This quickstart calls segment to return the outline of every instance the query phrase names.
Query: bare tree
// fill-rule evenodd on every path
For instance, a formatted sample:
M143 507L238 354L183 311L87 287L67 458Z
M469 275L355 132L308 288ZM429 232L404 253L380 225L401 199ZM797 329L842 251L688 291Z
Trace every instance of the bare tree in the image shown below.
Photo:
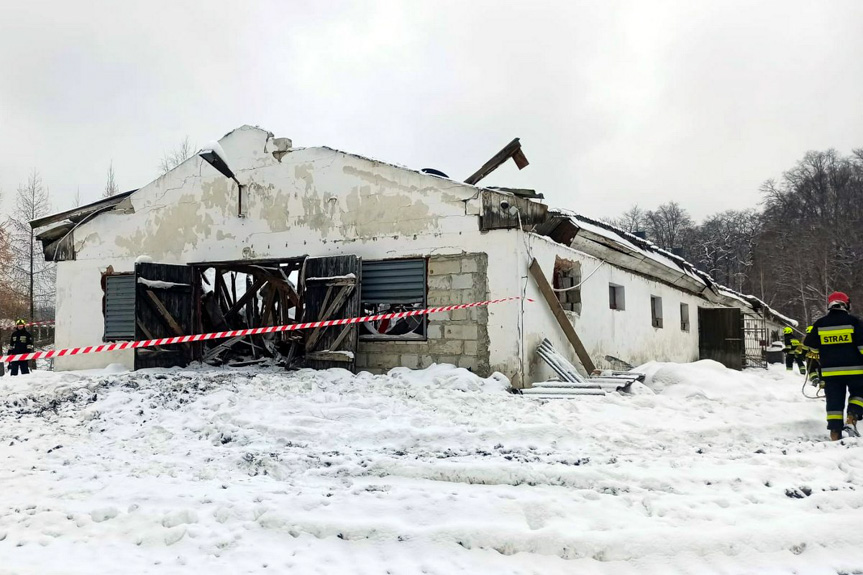
M626 211L619 217L605 220L610 224L630 233L640 232L645 230L647 212L641 208L636 204Z
M80 207L82 204L80 193L80 187L76 188L76 192L73 198L73 207L76 208Z
M843 157L833 149L822 152L810 152L778 181L768 181L761 187L764 198L763 228L755 252L755 272L764 275L766 285L779 307L808 322L823 314L827 294L835 290L848 292L854 302L863 300L863 270L859 264L863 256L863 152L856 150L849 156Z
M672 201L661 205L655 210L648 211L645 216L648 237L661 248L669 250L682 247L684 238L692 229L693 225L691 217L677 202Z
M53 308L55 284L55 268L53 264L44 260L33 230L28 222L48 214L51 208L48 190L44 187L38 170L34 169L25 183L18 187L16 197L16 205L8 226L10 232L12 289L14 293L25 298L28 305L30 319L35 319L37 310L45 310Z
M164 154L159 164L159 168L160 174L164 174L178 166L194 154L194 147L191 143L187 135L178 146Z
M107 179L105 188L103 194L103 198L107 198L115 195L118 191L118 189L115 180L115 174L113 166L113 161L110 162L107 174Z
M14 290L13 252L11 242L10 225L0 225L0 264L0 300L0 321L20 317L26 309L26 303L22 295ZM2 206L2 192L0 192L0 206Z
M714 214L706 218L704 222L695 227L686 243L685 257L699 268L707 272L718 282L739 291L749 291L754 284L750 281L750 271L753 265L753 254L761 229L760 217L756 210L730 210Z

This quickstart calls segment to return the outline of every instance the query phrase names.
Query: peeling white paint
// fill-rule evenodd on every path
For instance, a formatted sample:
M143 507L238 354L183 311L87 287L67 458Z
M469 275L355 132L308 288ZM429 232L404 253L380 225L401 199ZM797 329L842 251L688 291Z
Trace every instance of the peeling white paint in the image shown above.
M59 262L57 286L57 347L69 347L98 344L102 339L100 271L111 264L116 272L133 270L136 257L145 253L158 263L186 264L196 262L354 254L365 259L487 253L489 297L497 299L525 294L537 302L524 305L524 337L519 342L520 304L504 304L487 308L491 368L518 379L523 356L527 382L543 379L552 374L535 356L535 347L545 337L572 361L576 357L528 273L529 256L537 258L548 277L552 274L556 255L580 263L584 277L600 263L598 258L513 229L480 233L478 218L481 209L478 188L325 148L292 149L290 141L275 142L269 132L247 126L227 134L219 142L244 190L243 205L246 218L238 217L238 187L196 156L129 196L125 211L102 214L75 230L76 261ZM688 361L698 358L697 307L715 307L698 296L608 265L597 271L581 288L582 312L572 319L589 353L600 366L607 354L636 365L650 359ZM57 369L79 369L119 362L131 368L132 352L58 358ZM614 311L608 307L608 282L626 287L626 311ZM651 326L650 295L663 297L665 326L660 330ZM690 331L680 330L679 303L689 303Z

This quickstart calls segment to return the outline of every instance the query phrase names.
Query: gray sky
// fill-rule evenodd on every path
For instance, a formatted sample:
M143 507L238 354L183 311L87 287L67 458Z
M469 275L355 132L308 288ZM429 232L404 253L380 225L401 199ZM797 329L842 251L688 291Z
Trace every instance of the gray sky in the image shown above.
M16 186L38 167L58 209L70 208L77 188L86 203L100 197L109 163L113 161L121 191L151 182L162 154L187 136L200 146L242 124L259 125L302 146L325 145L416 168L434 167L462 180L514 137L519 136L531 165L520 173L510 162L483 183L536 188L551 203L595 216L615 215L636 202L646 208L676 199L697 218L719 210L757 205L759 184L791 167L809 149L835 148L844 153L863 144L863 1L599 1L519 2L495 1L315 2L212 0L205 2L1 1L0 43L0 186L7 209Z

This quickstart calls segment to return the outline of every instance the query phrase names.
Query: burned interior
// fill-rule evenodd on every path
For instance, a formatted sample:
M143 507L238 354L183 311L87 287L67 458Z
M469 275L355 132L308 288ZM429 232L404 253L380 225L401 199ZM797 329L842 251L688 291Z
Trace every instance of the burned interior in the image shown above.
M114 273L111 267L102 276L104 331L104 341L148 340L197 333L211 333L424 309L427 303L427 258L407 258L364 262L355 255L328 257L298 257L274 260L211 262L175 265L138 261L133 273ZM242 366L272 360L285 367L341 367L353 370L358 341L425 341L427 334L427 318L422 315L396 319L385 319L344 326L246 336L169 346L136 349L135 369L184 365L196 360L215 365Z

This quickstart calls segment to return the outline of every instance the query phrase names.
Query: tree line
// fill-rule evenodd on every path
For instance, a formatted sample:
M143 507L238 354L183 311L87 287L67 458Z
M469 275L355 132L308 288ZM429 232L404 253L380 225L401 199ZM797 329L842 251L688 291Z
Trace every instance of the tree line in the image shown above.
M629 232L645 236L659 247L680 255L702 270L708 272L716 281L737 291L757 295L772 307L808 325L824 312L827 296L833 291L843 291L863 307L863 191L863 148L845 156L833 150L809 152L779 179L766 181L761 187L760 209L729 210L710 215L699 223L694 222L686 210L676 202L669 202L652 209L644 209L635 205L619 216L605 220Z
M44 184L39 169L33 169L24 183L20 183L14 193L14 203L10 212L4 212L3 191L0 189L0 323L19 318L24 318L33 321L54 319L54 309L56 274L56 264L44 261L41 246L29 224L33 220L49 215L55 210L49 190ZM164 154L157 166L159 174L166 173L193 155L194 150L187 136L178 146ZM112 160L108 167L105 186L101 195L103 199L112 196L119 192ZM73 199L73 207L81 206L80 192L76 192Z

